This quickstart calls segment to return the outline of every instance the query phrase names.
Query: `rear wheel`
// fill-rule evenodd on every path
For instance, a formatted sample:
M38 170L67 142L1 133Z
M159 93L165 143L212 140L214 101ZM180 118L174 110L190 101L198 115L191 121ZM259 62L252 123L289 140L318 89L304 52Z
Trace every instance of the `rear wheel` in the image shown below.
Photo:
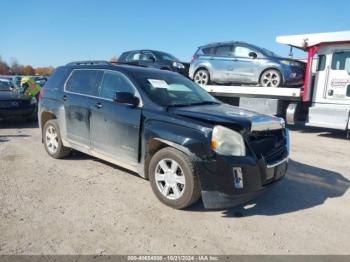
M155 154L152 158L149 165L149 177L152 189L155 194L160 201L169 206L178 209L182 209L189 206L194 203L197 202L200 197L200 187L197 175L196 175L194 166L189 157L180 151L173 148L168 147L162 149Z
M265 71L261 74L260 81L261 86L266 87L277 87L281 85L282 79L281 75L279 71L275 69L269 69Z
M195 73L194 78L194 82L201 85L208 85L210 82L210 76L209 72L205 69L200 69Z
M57 159L62 158L68 155L69 155L70 151L72 151L68 148L63 146L60 133L59 127L56 119L52 120L50 120L45 123L43 131L44 144L46 152L52 157Z

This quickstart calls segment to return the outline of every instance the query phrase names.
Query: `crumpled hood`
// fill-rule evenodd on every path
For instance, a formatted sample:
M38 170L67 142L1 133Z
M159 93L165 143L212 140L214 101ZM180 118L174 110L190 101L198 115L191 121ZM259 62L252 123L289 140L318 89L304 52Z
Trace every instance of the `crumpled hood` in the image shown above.
M260 114L256 112L240 108L226 104L216 104L214 105L205 105L186 107L170 108L169 112L173 113L180 116L187 117L215 124L221 124L226 125L235 126L239 129L258 130L262 130L279 129L283 127L283 123L280 118L275 117L266 115Z

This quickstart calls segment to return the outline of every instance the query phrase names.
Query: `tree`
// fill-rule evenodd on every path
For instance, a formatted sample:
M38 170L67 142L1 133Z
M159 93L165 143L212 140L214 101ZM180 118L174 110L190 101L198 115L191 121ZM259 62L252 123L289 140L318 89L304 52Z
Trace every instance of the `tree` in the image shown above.
M9 70L10 69L6 62L2 60L1 56L0 59L0 75L6 75L10 73Z
M119 59L115 56L113 56L110 60L111 63L116 63L118 60Z
M11 74L17 75L21 75L22 70L21 66L20 66L15 58L13 58L11 62L10 68Z
M54 68L52 67L37 67L39 68L35 68L35 74L37 75L48 76L52 74L54 70Z
M27 65L23 67L23 71L22 74L25 75L34 75L35 73L35 71L33 67L29 65Z

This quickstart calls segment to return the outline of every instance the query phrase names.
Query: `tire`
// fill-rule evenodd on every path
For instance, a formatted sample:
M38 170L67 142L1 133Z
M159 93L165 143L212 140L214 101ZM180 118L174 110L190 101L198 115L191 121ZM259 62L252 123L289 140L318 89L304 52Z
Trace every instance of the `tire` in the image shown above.
M264 87L277 87L281 86L282 82L282 78L281 74L278 70L274 69L267 69L261 74L260 79L260 85Z
M195 72L193 80L194 82L200 85L206 85L210 84L210 75L208 71L209 70L204 69L200 69Z
M45 149L48 154L52 157L58 159L63 158L69 155L71 151L70 148L64 147L62 143L59 127L57 120L53 119L46 122L44 126L43 133L43 140Z
M149 167L149 178L153 192L161 202L175 209L182 209L187 207L198 201L200 197L200 184L193 164L189 157L180 151L170 147L166 147L155 153L150 162ZM175 171L174 173L171 169L171 166Z

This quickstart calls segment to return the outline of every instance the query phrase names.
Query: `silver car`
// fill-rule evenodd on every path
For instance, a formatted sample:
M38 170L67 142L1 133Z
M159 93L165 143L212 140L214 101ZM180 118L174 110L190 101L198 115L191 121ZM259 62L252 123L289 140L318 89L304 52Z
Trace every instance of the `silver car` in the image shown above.
M211 83L228 84L234 83L239 84L258 84L269 87L288 86L299 86L303 85L305 69L306 67L305 63L300 61L281 57L266 49L243 42L225 42L221 43L214 43L199 47L192 60L189 71L189 77L198 84L206 85Z

